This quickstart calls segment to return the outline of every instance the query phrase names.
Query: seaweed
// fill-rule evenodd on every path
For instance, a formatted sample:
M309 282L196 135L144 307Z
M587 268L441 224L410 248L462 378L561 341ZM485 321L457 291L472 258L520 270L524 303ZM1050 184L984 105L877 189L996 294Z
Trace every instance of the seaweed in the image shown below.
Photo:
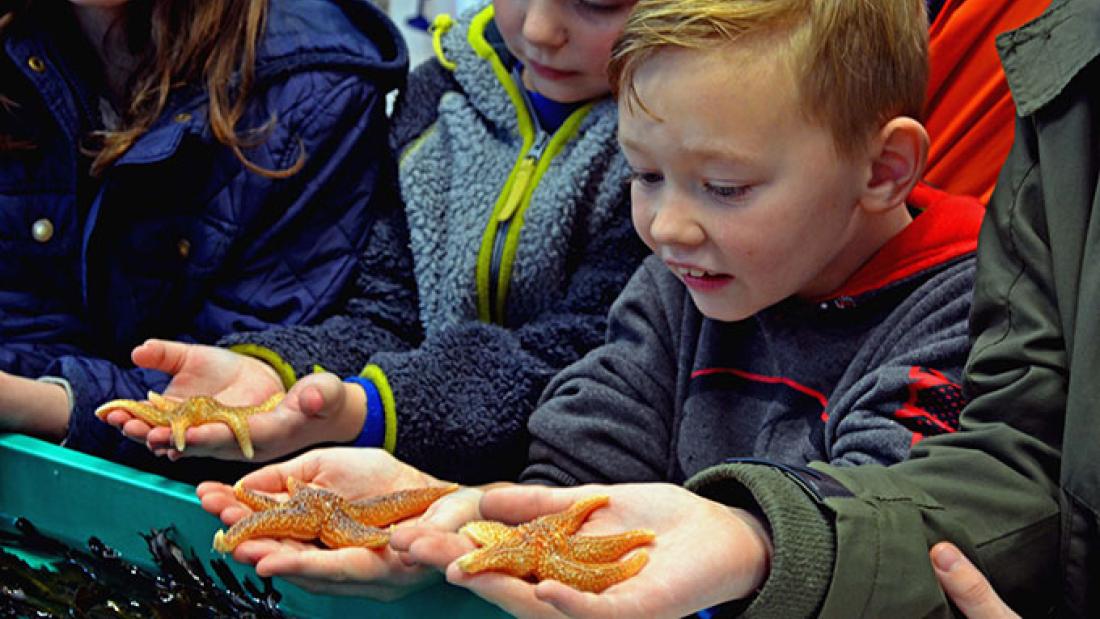
M278 607L281 596L268 577L261 579L262 586L247 578L241 583L223 559L211 559L210 567L215 577L211 576L193 550L186 552L173 540L174 529L170 527L141 534L158 570L149 571L125 560L114 550L95 537L88 538L86 550L76 549L42 533L26 518L0 523L0 616L38 617L121 618L152 618L233 617L261 619L279 619L286 616ZM45 565L35 568L4 548L22 550L47 559Z

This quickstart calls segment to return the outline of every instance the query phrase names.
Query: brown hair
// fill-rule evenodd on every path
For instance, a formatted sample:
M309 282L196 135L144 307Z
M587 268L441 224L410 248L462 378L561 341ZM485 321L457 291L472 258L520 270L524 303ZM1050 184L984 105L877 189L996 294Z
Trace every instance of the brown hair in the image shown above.
M853 156L863 147L866 139L892 117L903 115L920 120L927 84L928 23L923 0L639 0L614 47L608 69L614 97L626 97L625 104L645 107L633 85L638 68L663 48L709 49L750 36L777 36L784 42L780 49L795 72L800 107L808 117L822 123L832 132L838 153Z
M274 122L274 117L262 126L246 130L244 138L235 127L244 114L248 96L253 85L256 49L265 25L268 0L193 1L189 0L150 0L128 6L126 30L131 46L141 50L139 66L130 79L130 98L122 112L122 125L118 130L97 132L98 144L89 151L94 157L90 172L97 176L124 154L152 125L163 113L172 91L191 84L202 84L208 97L208 119L214 137L232 150L246 168L265 177L284 178L293 175L303 167L306 154L301 153L294 164L283 170L266 169L250 162L241 150L258 144ZM6 10L0 9L0 34L30 8L31 0L22 0ZM0 135L0 151L28 147L26 143ZM18 104L5 97L0 84L0 103L8 107Z

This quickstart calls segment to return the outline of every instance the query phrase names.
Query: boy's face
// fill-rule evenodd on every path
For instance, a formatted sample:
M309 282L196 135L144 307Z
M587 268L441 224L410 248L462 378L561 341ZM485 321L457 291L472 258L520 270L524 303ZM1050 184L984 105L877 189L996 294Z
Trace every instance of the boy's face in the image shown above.
M636 0L494 0L495 21L508 48L524 65L523 79L527 87L553 100L564 103L583 101L606 95L609 91L606 67L612 46L620 32Z
M853 255L860 250L859 196L871 177L870 159L837 157L829 130L807 119L798 108L795 80L772 47L744 49L727 45L707 50L664 49L645 62L635 75L635 89L652 116L636 105L628 107L621 96L619 137L634 174L631 191L634 226L644 241L684 283L703 315L725 322L744 319L792 295L811 297L827 294L844 283L853 270Z

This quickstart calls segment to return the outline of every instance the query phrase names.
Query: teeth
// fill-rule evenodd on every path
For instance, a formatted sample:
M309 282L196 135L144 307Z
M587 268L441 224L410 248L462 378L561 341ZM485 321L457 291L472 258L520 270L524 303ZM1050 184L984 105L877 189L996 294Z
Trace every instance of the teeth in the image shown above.
M678 267L679 273L683 276L697 277L698 278L712 275L711 273L705 270L699 269L692 269L688 268Z

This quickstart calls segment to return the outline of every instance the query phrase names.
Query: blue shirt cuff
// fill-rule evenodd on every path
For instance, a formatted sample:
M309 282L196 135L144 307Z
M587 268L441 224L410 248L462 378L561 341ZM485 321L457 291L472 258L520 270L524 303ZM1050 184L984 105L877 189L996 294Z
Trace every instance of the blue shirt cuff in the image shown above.
M357 376L344 379L344 382L359 384L364 390L366 395L366 412L363 427L358 436L352 444L358 447L381 447L384 441L385 431L385 416L379 391L372 381L366 378Z

